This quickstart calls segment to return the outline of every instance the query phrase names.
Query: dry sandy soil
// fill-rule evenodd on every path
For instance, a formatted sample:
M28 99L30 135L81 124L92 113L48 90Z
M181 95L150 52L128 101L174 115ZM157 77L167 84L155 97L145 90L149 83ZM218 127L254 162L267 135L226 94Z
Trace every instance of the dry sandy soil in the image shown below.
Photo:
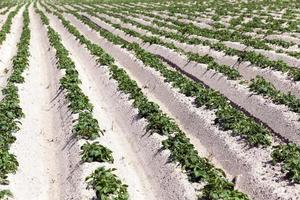
M94 106L93 114L106 134L96 140L113 151L114 163L81 163L80 147L85 141L76 139L72 133L73 122L77 118L69 110L65 92L61 90L59 80L65 73L58 69L55 51L49 42L46 28L31 4L29 11L31 36L29 66L24 73L25 83L19 85L20 104L26 116L21 120L20 130L16 135L17 139L10 151L16 155L19 165L17 173L9 176L10 186L0 186L11 190L15 200L82 200L95 199L95 193L88 189L84 179L95 169L100 166L116 168L115 174L127 185L131 200L197 200L198 189L203 185L190 183L187 176L176 163L169 162L170 152L162 149L163 136L148 133L146 130L147 120L137 118L138 112L133 106L127 95L118 90L117 82L111 78L107 67L98 65L96 58L67 31L57 16L46 12L42 5L37 6L49 17L50 26L61 36L62 42L76 66L81 82L81 89ZM261 200L266 199L275 200L279 199L288 200L300 199L300 184L289 184L279 165L270 165L272 148L249 148L241 138L232 136L230 131L221 130L215 123L216 115L214 111L196 107L193 103L195 99L184 95L165 80L160 73L151 68L147 67L130 52L110 42L81 22L72 15L64 13L63 16L73 24L85 37L101 47L115 59L118 66L126 71L150 100L158 104L163 112L175 120L195 147L201 157L207 157L217 167L223 170L229 179L236 179L236 189L249 195L250 199ZM84 13L81 13L99 26L128 41L138 43L144 50L159 56L167 68L179 71L192 80L202 83L209 87L219 91L233 104L272 132L272 144L281 144L287 139L300 146L300 129L299 114L291 111L285 106L276 104L260 95L253 95L249 88L238 81L230 81L223 75L212 70L208 70L206 65L191 62L184 56L163 46L146 44L139 38L130 36L99 19ZM12 58L16 53L23 25L22 20L23 7L14 18L10 33L0 48L0 88L4 88L11 73ZM246 81L260 74L276 86L276 88L284 92L290 92L300 98L300 85L289 80L283 75L268 69L261 69L255 66L249 67L249 63L241 63L236 67ZM187 51L204 55L209 54L219 63L233 65L238 59L233 56L226 56L205 46L189 45L159 36L164 42L171 42ZM100 15L124 27L149 36L154 34L110 16ZM296 68L299 64L300 60L285 56L277 57L274 52L260 51L271 59L280 58ZM207 21L199 18L198 25L202 27L211 28ZM146 25L151 24L147 16L135 20ZM227 43L227 45L238 49L244 47L240 44ZM0 26L4 23L6 16L0 16ZM64 8L75 9L75 7L67 6Z

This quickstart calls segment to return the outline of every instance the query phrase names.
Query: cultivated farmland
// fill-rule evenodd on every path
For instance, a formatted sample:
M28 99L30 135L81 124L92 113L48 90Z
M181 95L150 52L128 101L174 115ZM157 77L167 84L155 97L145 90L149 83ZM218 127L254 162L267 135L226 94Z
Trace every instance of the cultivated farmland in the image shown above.
M206 200L300 200L300 6L298 1L243 1L239 0L187 1L89 0L83 1L67 0L55 1L45 0L21 1L5 0L0 3L0 199L13 200Z

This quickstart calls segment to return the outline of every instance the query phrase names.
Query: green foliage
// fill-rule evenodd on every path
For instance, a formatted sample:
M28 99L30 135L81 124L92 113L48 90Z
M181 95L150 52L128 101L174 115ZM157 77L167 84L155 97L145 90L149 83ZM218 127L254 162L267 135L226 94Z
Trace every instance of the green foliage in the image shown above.
M56 50L56 53L58 68L65 69L65 74L60 80L61 85L66 91L66 96L70 103L69 107L73 113L79 113L78 121L74 127L73 132L81 138L93 140L100 136L99 133L103 133L100 128L97 120L93 118L92 113L93 107L88 98L82 91L79 85L81 82L78 76L79 76L74 63L70 58L68 52L65 48L61 42L61 39L58 33L53 30L49 25L48 27L48 35L50 43ZM42 12L38 12L40 15L45 16Z
M8 150L0 149L0 184L6 184L9 182L5 179L7 179L7 174L14 173L15 173L17 169L19 164L18 163L15 156L7 151Z
M114 160L112 156L112 151L102 145L97 142L90 143L88 142L81 147L82 152L81 153L83 162L106 162L113 163Z
M0 33L0 46L4 42L8 33L10 33L12 22L12 20L16 14L17 14L21 7L21 5L18 5L15 10L10 12L5 22L1 28Z
M22 75L23 72L28 65L29 50L30 32L29 27L29 23L28 4L23 14L23 27L20 40L17 46L17 54L13 57L12 68L12 73L8 80L6 87L2 90L3 98L0 102L0 184L8 184L8 179L7 181L8 174L16 172L19 164L15 156L9 152L11 144L15 142L16 138L13 134L19 131L20 118L25 117L20 106L20 102L18 93L18 89L16 84L24 82L24 79ZM10 32L11 25L12 19L17 13L20 8L20 4L16 9L9 14L7 19L0 32L0 45L6 38L6 34ZM5 199L12 195L10 191L6 190L0 190L0 199Z
M91 175L86 178L86 180L88 184L88 188L91 188L95 190L97 198L103 200L128 200L129 198L128 191L127 193L127 188L128 186L124 184L119 180L115 174L113 174L114 169L106 169L103 167L99 167L101 168L96 169Z
M237 110L229 105L226 105L218 110L216 113L217 117L216 122L225 130L232 130L232 134L235 135L240 135L243 137L247 138L247 139L251 145L256 145L254 146L260 145L267 146L271 144L270 136L268 130L261 125L256 123L254 120L246 116L240 111Z
M0 199L3 200L5 199L6 200L10 197L13 197L12 193L8 190L0 190Z
M8 82L15 83L22 83L24 82L24 78L22 75L23 71L25 70L29 63L29 58L30 54L29 51L30 35L29 22L29 18L28 9L26 9L23 14L23 24L24 22L23 30L21 36L20 42L17 44L18 50L16 56L14 56L12 60L13 62L13 72L9 78Z
M287 177L291 180L296 183L300 183L300 148L298 147L294 144L288 144L286 145L279 145L275 147L273 153L272 151L272 155L273 163L283 163L283 171L287 172Z
M248 196L234 189L234 184L227 180L223 171L214 167L207 159L199 157L197 152L192 144L190 144L189 139L185 137L181 132L170 137L166 140L163 143L164 148L171 150L173 155L172 159L180 163L182 167L187 173L190 180L194 182L203 181L207 183L202 191L201 199L206 199L215 200L222 199L228 199L247 200Z
M36 11L40 16L43 24L48 25L49 25L49 20L42 11L41 11L37 9L35 9L35 13ZM37 8L36 3L35 6L34 4L35 8Z
M103 132L100 128L97 120L93 118L92 114L91 113L86 111L87 112L83 112L79 113L79 116L78 121L75 125L73 131L78 137L90 140L93 140L99 137L99 132L103 134Z
M259 76L254 79L251 80L250 89L252 91L256 92L257 94L261 94L270 98L271 98L274 103L279 104L283 104L287 106L293 111L299 113L300 113L300 100L295 96L290 93L286 94L278 90L269 82L262 78L262 77Z
M208 68L219 72L223 74L232 80L235 80L241 77L241 76L237 70L232 67L230 67L226 65L220 65L214 61L214 59L210 56L207 55L203 56L198 55L200 54L188 53L188 59L195 62L207 64Z

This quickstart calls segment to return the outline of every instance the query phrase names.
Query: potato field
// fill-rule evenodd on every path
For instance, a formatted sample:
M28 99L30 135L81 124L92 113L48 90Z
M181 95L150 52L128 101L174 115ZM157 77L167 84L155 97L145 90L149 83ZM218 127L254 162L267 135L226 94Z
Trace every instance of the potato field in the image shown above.
M300 200L300 3L296 0L185 0L18 0L2 0L0 4L0 200Z

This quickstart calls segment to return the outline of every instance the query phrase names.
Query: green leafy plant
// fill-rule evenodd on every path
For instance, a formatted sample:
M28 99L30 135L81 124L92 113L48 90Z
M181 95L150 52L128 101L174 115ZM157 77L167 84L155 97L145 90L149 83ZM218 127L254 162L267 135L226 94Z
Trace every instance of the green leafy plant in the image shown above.
M0 149L0 184L6 184L8 183L7 178L7 174L11 173L15 173L17 169L18 165L18 163L15 156L7 151L8 150Z
M83 162L106 162L113 163L114 160L112 156L112 151L102 145L97 142L90 143L88 142L81 146L82 153L81 151L81 153Z
M0 199L4 200L5 198L5 200L9 198L9 197L13 197L12 193L10 192L12 191L6 190L0 190Z
M253 91L258 94L261 94L270 98L271 98L274 103L279 104L283 104L287 106L293 111L299 113L300 113L300 100L295 96L290 93L286 94L278 90L269 82L264 79L260 76L255 77L257 78L251 80L250 89L252 91Z
M29 4L27 4L24 12L23 13L23 26L20 40L17 45L17 54L13 57L12 62L12 73L8 79L6 87L2 91L3 97L0 103L0 184L8 184L8 174L16 172L19 165L15 155L11 154L9 151L11 145L16 139L13 133L19 131L20 118L25 117L20 106L20 102L18 92L17 83L21 83L24 81L24 77L22 75L23 72L28 65L29 49L30 34L29 23L29 17L28 8ZM0 32L0 44L2 44L6 37L6 34L10 32L11 25L12 19L17 13L21 6L22 5L18 5L16 9L10 13ZM0 190L0 199L6 199L12 196L12 193L8 190Z
M103 134L103 132L100 128L96 119L94 119L91 113L86 111L87 112L83 112L79 113L79 115L78 122L75 124L74 129L74 133L81 138L92 140L93 140L99 137L99 132Z
M102 200L128 200L129 196L127 190L127 185L123 184L122 183L113 172L116 169L106 169L103 167L101 167L97 169L89 176L86 179L88 185L88 189L89 188L95 189L97 198Z
M294 144L288 144L286 145L279 145L274 147L274 152L273 150L272 155L273 163L283 163L283 171L287 172L287 174L288 178L296 183L300 183L300 148L298 147Z

